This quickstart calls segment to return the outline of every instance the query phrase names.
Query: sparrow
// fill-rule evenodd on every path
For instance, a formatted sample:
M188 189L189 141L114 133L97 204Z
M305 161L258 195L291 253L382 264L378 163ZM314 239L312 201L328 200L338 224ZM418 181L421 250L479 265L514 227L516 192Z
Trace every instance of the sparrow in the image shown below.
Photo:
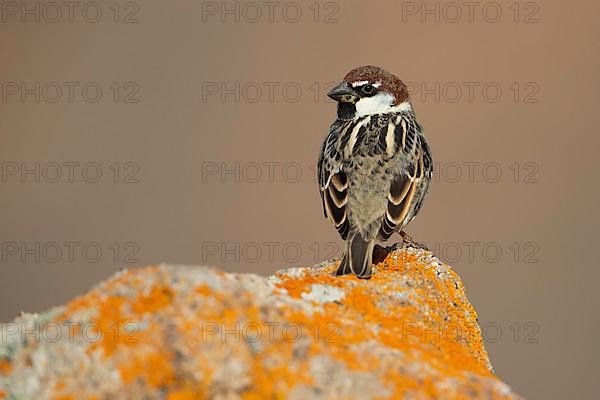
M405 240L412 240L403 230L415 217L420 210L430 184L432 172L432 160L430 148L424 136L422 126L417 122L406 85L398 78L380 67L372 66L361 66L350 71L339 84L329 91L328 96L337 102L337 117L331 126L322 146L317 167L317 175L325 217L335 226L340 235L346 242L344 253L336 275L353 274L360 278L371 278L372 258L375 242L388 240L394 232L399 232Z

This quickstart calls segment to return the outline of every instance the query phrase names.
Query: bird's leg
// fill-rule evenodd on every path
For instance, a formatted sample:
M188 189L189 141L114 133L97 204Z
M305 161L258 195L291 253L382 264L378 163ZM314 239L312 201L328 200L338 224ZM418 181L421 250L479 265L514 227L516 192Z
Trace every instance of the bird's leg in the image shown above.
M411 247L425 250L429 251L425 244L420 243L416 241L404 231L401 231L400 234L403 240L402 245L404 247Z

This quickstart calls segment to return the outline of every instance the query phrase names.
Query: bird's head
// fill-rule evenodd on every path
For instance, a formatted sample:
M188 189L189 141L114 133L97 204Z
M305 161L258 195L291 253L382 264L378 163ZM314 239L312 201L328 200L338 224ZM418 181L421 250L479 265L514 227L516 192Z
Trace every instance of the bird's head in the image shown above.
M352 70L344 77L343 81L336 86L328 93L329 97L338 102L338 119L350 119L362 117L367 115L382 114L412 110L406 85L399 78L379 67L373 66L362 66Z

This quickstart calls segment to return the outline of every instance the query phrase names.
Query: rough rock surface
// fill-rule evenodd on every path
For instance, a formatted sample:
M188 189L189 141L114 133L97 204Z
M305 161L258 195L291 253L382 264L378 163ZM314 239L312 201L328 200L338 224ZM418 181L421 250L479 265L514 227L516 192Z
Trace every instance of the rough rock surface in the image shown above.
M352 276L334 277L337 262L328 262L314 267L286 269L266 278L251 274L225 273L213 268L163 265L121 272L65 306L56 308L45 314L24 314L13 322L2 325L0 348L0 399L241 399L474 399L503 399L518 398L507 385L494 376L483 345L475 311L466 298L462 283L453 271L426 251L409 248L392 252L376 267L372 280L360 280Z

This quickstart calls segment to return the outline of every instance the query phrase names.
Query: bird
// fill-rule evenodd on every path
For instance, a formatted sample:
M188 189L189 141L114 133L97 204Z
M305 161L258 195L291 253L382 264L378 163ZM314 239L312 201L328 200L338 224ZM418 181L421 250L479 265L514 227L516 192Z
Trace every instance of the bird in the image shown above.
M343 256L335 275L353 274L359 278L370 279L372 272L372 259L375 243L388 240L394 232L399 232L406 243L414 242L403 229L417 216L428 191L432 174L432 155L421 125L417 122L406 84L402 80L380 67L368 65L355 68L346 74L342 81L331 89L327 95L337 103L337 115L322 145L317 166L317 178L325 217L334 225L342 239L346 241Z

